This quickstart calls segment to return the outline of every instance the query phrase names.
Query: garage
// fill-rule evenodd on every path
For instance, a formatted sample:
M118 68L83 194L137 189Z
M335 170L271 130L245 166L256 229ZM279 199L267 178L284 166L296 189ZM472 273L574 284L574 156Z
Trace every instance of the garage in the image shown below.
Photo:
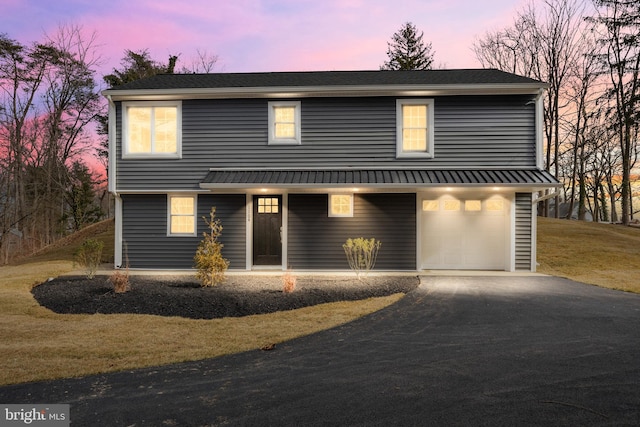
M509 254L508 247L509 235L508 220L510 209L510 200L502 195L492 194L481 196L476 192L467 197L463 194L434 196L424 195L421 199L420 211L421 255L421 269L506 270L508 266Z

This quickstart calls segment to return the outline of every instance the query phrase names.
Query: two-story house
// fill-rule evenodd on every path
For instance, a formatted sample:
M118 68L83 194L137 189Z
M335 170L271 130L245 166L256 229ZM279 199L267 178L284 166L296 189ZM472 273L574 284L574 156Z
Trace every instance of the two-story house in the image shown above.
M221 240L231 269L347 270L348 266L342 245L348 237L374 237L382 242L376 270L466 269L535 271L536 247L535 200L539 191L560 186L542 167L543 95L545 83L492 69L470 70L301 72L158 75L104 91L109 103L110 172L109 187L116 200L116 266L146 269L192 269L194 254L212 206L224 228Z

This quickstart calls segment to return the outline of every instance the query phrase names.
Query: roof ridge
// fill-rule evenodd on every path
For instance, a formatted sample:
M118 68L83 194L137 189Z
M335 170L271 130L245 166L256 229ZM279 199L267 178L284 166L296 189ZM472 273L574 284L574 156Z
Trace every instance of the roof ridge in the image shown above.
M112 88L105 91L144 90L174 90L248 88L292 87L355 87L376 86L380 87L405 86L486 85L538 85L544 88L544 83L531 78L491 68L464 69L409 70L402 71L382 70L355 70L295 71L253 72L182 74L160 74Z

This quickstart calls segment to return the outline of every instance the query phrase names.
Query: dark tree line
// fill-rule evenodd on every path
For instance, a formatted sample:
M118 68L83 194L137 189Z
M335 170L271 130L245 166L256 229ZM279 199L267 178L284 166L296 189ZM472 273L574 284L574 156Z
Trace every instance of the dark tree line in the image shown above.
M93 189L97 178L90 173L88 166L83 163L82 156L92 143L88 127L101 112L102 104L95 81L93 68L99 59L95 54L94 39L84 37L79 28L62 26L54 36L46 38L44 42L26 45L0 34L0 253L6 262L11 252L36 250L50 243L71 229L77 229L102 217L102 213L95 203ZM20 236L19 240L11 240L12 236Z
M100 94L100 80L111 87L160 73L171 73L175 71L179 55L171 55L166 64L153 60L147 50L125 52L120 68L99 79L95 70L101 62L93 34L87 36L79 26L60 26L54 36L45 36L44 41L27 44L14 40L5 34L0 34L0 262L7 262L12 256L35 251L72 232L106 217L110 204L105 184L107 178L91 169L100 163L107 173L108 156L106 103ZM179 70L184 73L211 72L219 60L217 56L199 50L191 62Z

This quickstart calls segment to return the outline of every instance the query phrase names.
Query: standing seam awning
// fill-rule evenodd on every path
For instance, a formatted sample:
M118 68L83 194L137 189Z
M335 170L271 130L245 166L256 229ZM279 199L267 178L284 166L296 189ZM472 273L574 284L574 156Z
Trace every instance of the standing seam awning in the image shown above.
M284 187L289 186L309 186L313 187L337 185L354 185L382 187L458 185L479 186L495 185L510 186L525 186L545 188L562 186L548 171L537 169L513 170L377 170L369 169L326 170L254 170L212 169L200 184L203 189L222 188L238 188L242 186L260 185Z

